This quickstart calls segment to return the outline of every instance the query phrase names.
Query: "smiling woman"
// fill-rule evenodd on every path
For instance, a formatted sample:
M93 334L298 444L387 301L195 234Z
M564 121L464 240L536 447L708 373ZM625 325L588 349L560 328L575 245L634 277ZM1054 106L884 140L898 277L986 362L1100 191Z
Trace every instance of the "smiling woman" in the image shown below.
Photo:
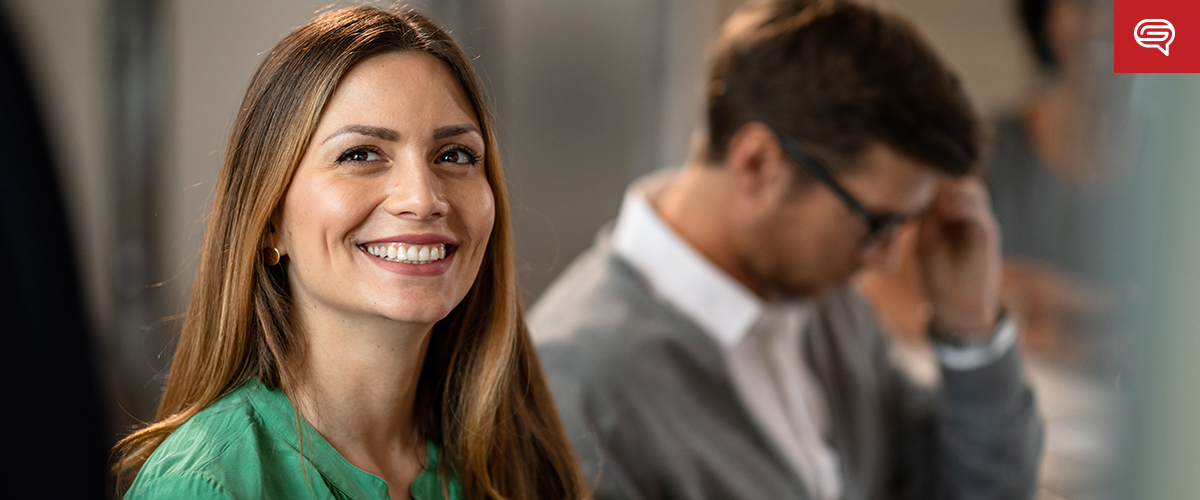
M518 304L506 189L491 124L479 83L461 51L445 33L419 14L358 7L326 13L292 32L269 53L252 80L237 119L220 177L196 283L156 422L120 441L115 452L119 484L134 476L126 498L581 498L585 489L549 395Z

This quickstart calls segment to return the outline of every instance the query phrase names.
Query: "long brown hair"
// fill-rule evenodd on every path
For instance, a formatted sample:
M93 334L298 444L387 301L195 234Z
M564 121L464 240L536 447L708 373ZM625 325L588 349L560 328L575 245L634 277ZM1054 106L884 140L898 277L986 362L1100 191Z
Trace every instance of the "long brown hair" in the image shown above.
M270 388L294 388L305 356L302 334L290 324L290 302L284 273L265 262L259 249L270 220L310 141L324 107L343 74L358 61L381 53L419 51L441 60L457 78L476 113L485 141L485 168L495 201L495 221L478 276L464 300L434 328L420 378L414 409L418 432L443 447L444 461L459 478L468 498L564 499L584 496L584 485L554 406L522 315L517 290L507 192L492 124L480 83L467 59L447 34L422 15L361 6L328 12L291 32L272 49L254 75L237 116L221 172L193 292L156 421L125 438L114 448L114 469L120 479L135 473L155 449L179 426L223 396L255 376Z

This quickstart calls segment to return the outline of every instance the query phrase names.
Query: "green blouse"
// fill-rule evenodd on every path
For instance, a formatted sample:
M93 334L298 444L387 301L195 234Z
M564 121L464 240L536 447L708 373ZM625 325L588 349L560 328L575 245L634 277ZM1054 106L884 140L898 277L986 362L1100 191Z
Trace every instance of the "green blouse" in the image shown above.
M301 417L298 424L303 428L303 457L300 452L297 416L288 397L280 390L269 391L257 380L253 380L222 398L187 421L161 444L143 465L125 499L191 498L202 499L308 498L321 499L388 499L388 486L383 479L358 469L344 458ZM415 500L445 500L437 447L429 442L425 468L412 483L411 494ZM450 500L462 500L461 486L453 476L446 480Z

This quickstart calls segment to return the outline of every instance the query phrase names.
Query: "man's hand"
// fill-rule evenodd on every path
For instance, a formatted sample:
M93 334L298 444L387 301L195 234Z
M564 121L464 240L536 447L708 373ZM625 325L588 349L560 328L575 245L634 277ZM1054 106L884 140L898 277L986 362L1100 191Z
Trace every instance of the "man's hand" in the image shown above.
M917 253L925 290L933 310L932 325L934 331L945 334L987 337L992 334L999 312L999 288L1002 265L999 228L991 210L988 194L981 180L971 178L944 180L930 210L921 220L918 234Z

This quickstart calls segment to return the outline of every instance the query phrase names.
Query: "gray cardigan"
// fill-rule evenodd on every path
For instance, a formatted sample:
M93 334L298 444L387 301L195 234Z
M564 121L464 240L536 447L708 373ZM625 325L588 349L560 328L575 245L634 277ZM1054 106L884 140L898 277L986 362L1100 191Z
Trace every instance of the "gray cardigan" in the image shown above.
M597 482L596 499L810 499L803 482L746 411L735 392L720 346L696 325L656 297L637 273L612 251L606 229L594 245L565 271L530 311L530 324L557 404L585 475ZM983 368L964 372L943 371L941 388L936 394L916 387L890 361L887 344L865 302L851 290L843 288L818 299L817 311L806 332L808 358L826 394L834 424L833 445L839 455L846 499L1033 499L1042 443L1042 429L1032 392L1022 374L1015 351Z

